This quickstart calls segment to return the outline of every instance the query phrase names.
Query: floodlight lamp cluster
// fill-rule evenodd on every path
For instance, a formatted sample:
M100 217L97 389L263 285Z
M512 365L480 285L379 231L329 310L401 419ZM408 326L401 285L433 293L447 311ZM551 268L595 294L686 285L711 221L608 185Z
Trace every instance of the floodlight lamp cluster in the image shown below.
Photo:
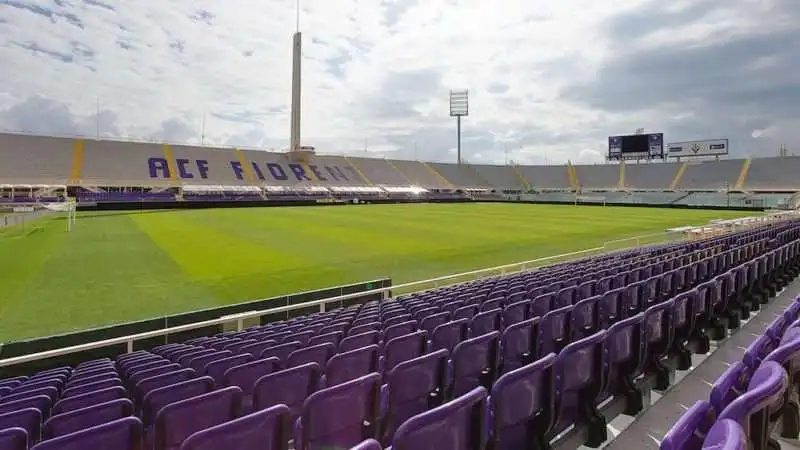
M450 116L457 117L468 116L469 114L468 90L450 90Z

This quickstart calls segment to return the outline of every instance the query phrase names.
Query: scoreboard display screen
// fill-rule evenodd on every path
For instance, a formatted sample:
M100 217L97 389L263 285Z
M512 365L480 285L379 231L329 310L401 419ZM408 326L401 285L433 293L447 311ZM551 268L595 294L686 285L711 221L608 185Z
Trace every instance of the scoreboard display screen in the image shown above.
M649 134L640 134L609 137L609 159L622 159L663 158L663 133L651 133Z

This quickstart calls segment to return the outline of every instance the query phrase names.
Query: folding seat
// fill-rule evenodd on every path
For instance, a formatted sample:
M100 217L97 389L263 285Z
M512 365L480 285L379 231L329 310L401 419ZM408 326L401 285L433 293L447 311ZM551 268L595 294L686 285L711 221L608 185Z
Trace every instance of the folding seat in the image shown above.
M59 414L53 416L45 422L42 428L42 439L49 439L60 436L115 420L133 415L134 410L132 402L127 399L118 399L107 402Z
M165 359L161 358L159 359L149 359L142 361L137 361L132 363L124 368L121 372L124 379L128 379L136 373L169 364L178 363L178 361L172 361Z
M550 311L541 318L539 325L536 355L545 355L551 353L557 353L568 344L571 338L571 327L572 319L571 317L574 306L567 306L562 308Z
M20 377L7 378L0 381L0 387L7 387L14 388L20 385L29 378L24 376L18 376Z
M184 440L180 447L181 450L201 450L224 449L249 450L287 450L291 434L290 414L288 408L284 405L278 405L217 425L196 432Z
M248 345L258 343L257 339L241 339L228 343L220 348L221 350L225 350L229 351L233 354L238 354L242 353L240 349Z
M68 380L69 385L83 379L89 379L97 377L110 375L115 376L119 376L119 375L115 367L110 363L106 365L97 365L83 369L79 371L78 370L74 371Z
M261 341L269 340L274 341L279 344L284 343L289 341L293 341L292 337L293 337L295 333L291 331L282 331L275 333L271 333L261 336L256 340Z
M523 300L518 302L509 304L502 312L502 327L506 328L511 325L527 320L530 316L530 302L526 300Z
M51 385L36 383L26 383L14 390L3 398L1 402L8 402L20 399L37 395L45 395L54 400L59 396L59 389L56 387Z
M702 444L702 450L747 450L749 447L749 440L742 427L737 423L729 419L725 419L716 422L711 428Z
M339 384L371 373L380 372L379 357L379 349L377 345L372 346L364 347L349 351L336 354L328 360L324 378L323 385L328 386Z
M335 346L330 343L327 343L299 349L288 356L286 363L287 368L311 362L317 363L321 367L325 367L328 361L336 351Z
M307 325L300 331L305 332L311 331L315 335L321 334L320 331L325 327L324 323L320 322L313 322L312 324L308 325Z
M68 378L72 371L71 367L65 366L64 367L60 367L44 370L38 372L29 379L31 380L54 377L55 376L63 376L64 378Z
M183 369L178 363L168 364L169 365L160 366L144 371L138 372L130 377L128 381L128 386L136 386L141 380L163 374Z
M530 313L531 317L542 317L550 311L552 310L552 306L555 295L551 293L547 293L536 297L531 301Z
M389 328L398 324L406 323L413 320L413 316L409 314L405 313L404 314L394 315L390 317L385 318L383 322L383 329L386 330Z
M612 284L614 280L614 276L606 276L599 279L595 284L595 289L594 291L596 295L601 295L608 291L612 289Z
M120 419L41 442L32 448L36 450L75 450L97 448L120 450L138 450L143 448L143 431L142 422L133 416Z
M192 352L183 354L178 358L176 362L181 365L185 367L189 367L189 363L192 359L203 356L216 353L218 350L211 348L204 348Z
M382 450L380 443L374 439L366 439L360 443L355 446L351 447L350 450Z
M736 398L746 391L749 380L752 373L748 367L741 362L737 361L729 366L717 380L713 383L710 393L710 402L713 412L718 415Z
M4 450L28 450L29 446L29 441L28 436L24 429L16 427L6 428L0 429L0 447Z
M427 317L431 315L439 313L439 309L435 307L425 307L412 312L412 314L416 320L421 322Z
M431 335L431 344L430 346L432 350L445 349L451 352L458 343L466 339L468 335L468 323L466 319L459 319L459 320L448 322L438 326L433 331Z
M172 403L189 398L198 396L212 391L214 387L213 381L210 377L206 376L189 380L154 389L145 394L142 402L141 415L144 426L148 428L155 423L156 416L163 407Z
M37 395L28 397L11 401L5 401L0 402L0 415L3 414L27 408L34 408L39 410L42 414L42 418L47 418L50 414L52 406L52 402L51 398L45 395Z
M500 334L497 330L462 341L455 346L452 355L452 383L448 392L448 398L460 396L479 386L490 388L497 376L498 349Z
M242 408L241 402L242 391L236 387L229 387L174 402L164 406L158 413L155 420L154 443L154 450L178 450L183 442L193 434L211 427L225 423L240 416Z
M138 382L134 387L132 393L134 404L137 408L141 406L145 395L151 391L159 388L190 380L196 377L197 373L192 369L186 368L146 378Z
M494 298L486 301L481 304L479 308L480 312L488 311L498 309L502 309L504 306L504 298Z
M539 317L535 317L525 321L516 323L507 327L503 332L500 339L498 370L499 375L505 373L530 363L536 359L536 340L538 335Z
M695 323L697 316L697 302L694 293L690 291L679 294L672 300L673 304L673 315L672 319L673 337L671 347L669 351L670 355L676 357L676 367L680 370L688 370L691 366L691 352L687 347L688 341L695 333Z
M448 352L444 350L437 350L419 357L400 362L387 374L387 382L383 393L386 412L382 422L381 441L388 444L391 440L396 428L411 417L443 403L448 385Z
M326 343L330 343L334 345L334 347L338 348L339 343L344 336L344 332L332 332L313 337L307 344L309 346L313 346Z
M478 313L479 309L479 305L465 305L453 311L452 315L451 320L466 319L471 319L474 315Z
M41 436L41 429L43 416L41 411L35 408L24 408L0 414L0 430L11 428L19 428L25 431L27 441L33 444L39 441Z
M492 387L490 400L491 420L491 449L496 450L512 450L522 448L530 448L535 449L546 448L546 436L553 418L552 404L548 400L552 386L552 365L555 359L555 354L550 354L530 364L517 368L502 375Z
M598 397L604 385L604 343L608 333L604 329L593 335L569 344L557 355L553 363L553 373L554 381L551 396L555 406L553 426L548 435L548 440L557 435L573 424L585 425L585 442L587 446L597 447L607 439L606 419L597 411Z
M343 339L340 343L338 348L339 352L344 352L371 345L379 345L381 336L380 332L376 330L350 336Z
M273 357L253 361L232 367L224 373L222 386L235 386L241 389L242 393L242 404L245 411L250 411L253 403L253 390L255 385L259 378L277 371L281 367L278 359Z
M430 315L421 320L420 321L420 327L425 330L429 333L432 333L435 328L441 325L450 321L450 313L443 312Z
M60 398L66 398L100 390L110 387L123 386L122 381L118 378L110 378L86 384L82 384L65 389Z
M308 450L356 445L364 439L377 437L380 415L380 374L373 373L363 377L317 391L304 401L300 419L295 428L294 438L295 450ZM348 414L341 414L344 410Z
M379 329L381 325L377 312L373 315L358 316L352 323L352 328L359 328L356 333L359 333L373 329Z
M400 426L394 436L391 449L395 450L446 449L481 450L485 448L487 392L485 388L479 387L460 397L424 413L414 416Z
M321 368L315 363L309 363L268 374L258 379L253 388L253 410L257 411L272 407L280 404L288 406L293 421L299 416L303 403L308 397L320 388Z
M647 308L644 314L644 320L646 328L647 350L648 355L645 369L645 373L656 375L655 390L666 390L670 385L673 372L672 368L664 364L662 359L666 357L671 347L674 336L674 300L668 300Z
M601 296L594 296L578 301L574 306L571 315L572 324L570 325L573 339L579 339L590 335L602 328L600 305Z
M278 358L282 367L286 367L289 355L295 351L303 348L304 346L299 342L293 341L282 344L268 347L262 350L260 356L254 355L255 357L260 359L271 358Z
M200 374L205 374L205 367L210 363L214 361L228 357L233 356L233 354L229 351L217 351L192 358L187 361L187 366L193 369Z
M780 408L789 385L789 378L781 365L774 361L765 361L754 374L748 385L747 391L735 399L720 413L718 420L730 419L742 426L752 445L754 450L765 450L769 448L779 448L780 446L776 441L769 439L777 418L773 413L776 407Z
M645 400L642 389L636 384L643 372L646 359L646 329L644 321L644 313L640 313L634 316L614 323L607 331L604 353L606 368L603 390L598 396L598 402L602 402L611 397L619 399L624 399L625 405L624 413L633 416L643 409Z
M553 300L552 307L554 309L563 308L561 307L569 306L574 304L576 299L577 289L575 286L567 286L559 290Z
M428 346L427 333L422 330L401 336L390 340L386 343L384 353L384 363L383 361L384 370L388 372L401 362L421 356L427 351Z
M489 310L485 310L474 316L469 323L469 330L470 336L479 336L494 331L502 329L502 310L499 308Z

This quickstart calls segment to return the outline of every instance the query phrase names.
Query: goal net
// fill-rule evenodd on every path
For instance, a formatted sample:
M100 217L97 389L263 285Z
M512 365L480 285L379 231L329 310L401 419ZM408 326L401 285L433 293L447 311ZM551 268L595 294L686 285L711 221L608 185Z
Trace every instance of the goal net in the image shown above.
M77 204L76 200L71 197L62 202L55 202L47 203L43 202L25 203L10 203L6 204L0 203L0 229L5 229L15 227L25 228L31 226L43 219L47 217L63 217L65 220L65 228L67 232L71 231L74 227L76 219L76 208Z

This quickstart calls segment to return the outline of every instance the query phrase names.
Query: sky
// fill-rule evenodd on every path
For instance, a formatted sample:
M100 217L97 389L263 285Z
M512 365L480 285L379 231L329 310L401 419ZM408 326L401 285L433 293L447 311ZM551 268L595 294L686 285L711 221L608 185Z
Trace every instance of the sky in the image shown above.
M302 142L322 153L455 162L456 126L448 107L450 90L469 89L469 112L462 122L462 149L465 160L476 163L560 164L565 162L602 163L609 135L629 134L638 129L665 133L666 142L728 137L733 156L773 156L781 144L800 154L800 10L797 0L400 0L301 0L300 27L303 34ZM296 0L0 0L0 130L41 134L93 136L249 148L280 149L288 147L291 91L291 41L295 26Z

